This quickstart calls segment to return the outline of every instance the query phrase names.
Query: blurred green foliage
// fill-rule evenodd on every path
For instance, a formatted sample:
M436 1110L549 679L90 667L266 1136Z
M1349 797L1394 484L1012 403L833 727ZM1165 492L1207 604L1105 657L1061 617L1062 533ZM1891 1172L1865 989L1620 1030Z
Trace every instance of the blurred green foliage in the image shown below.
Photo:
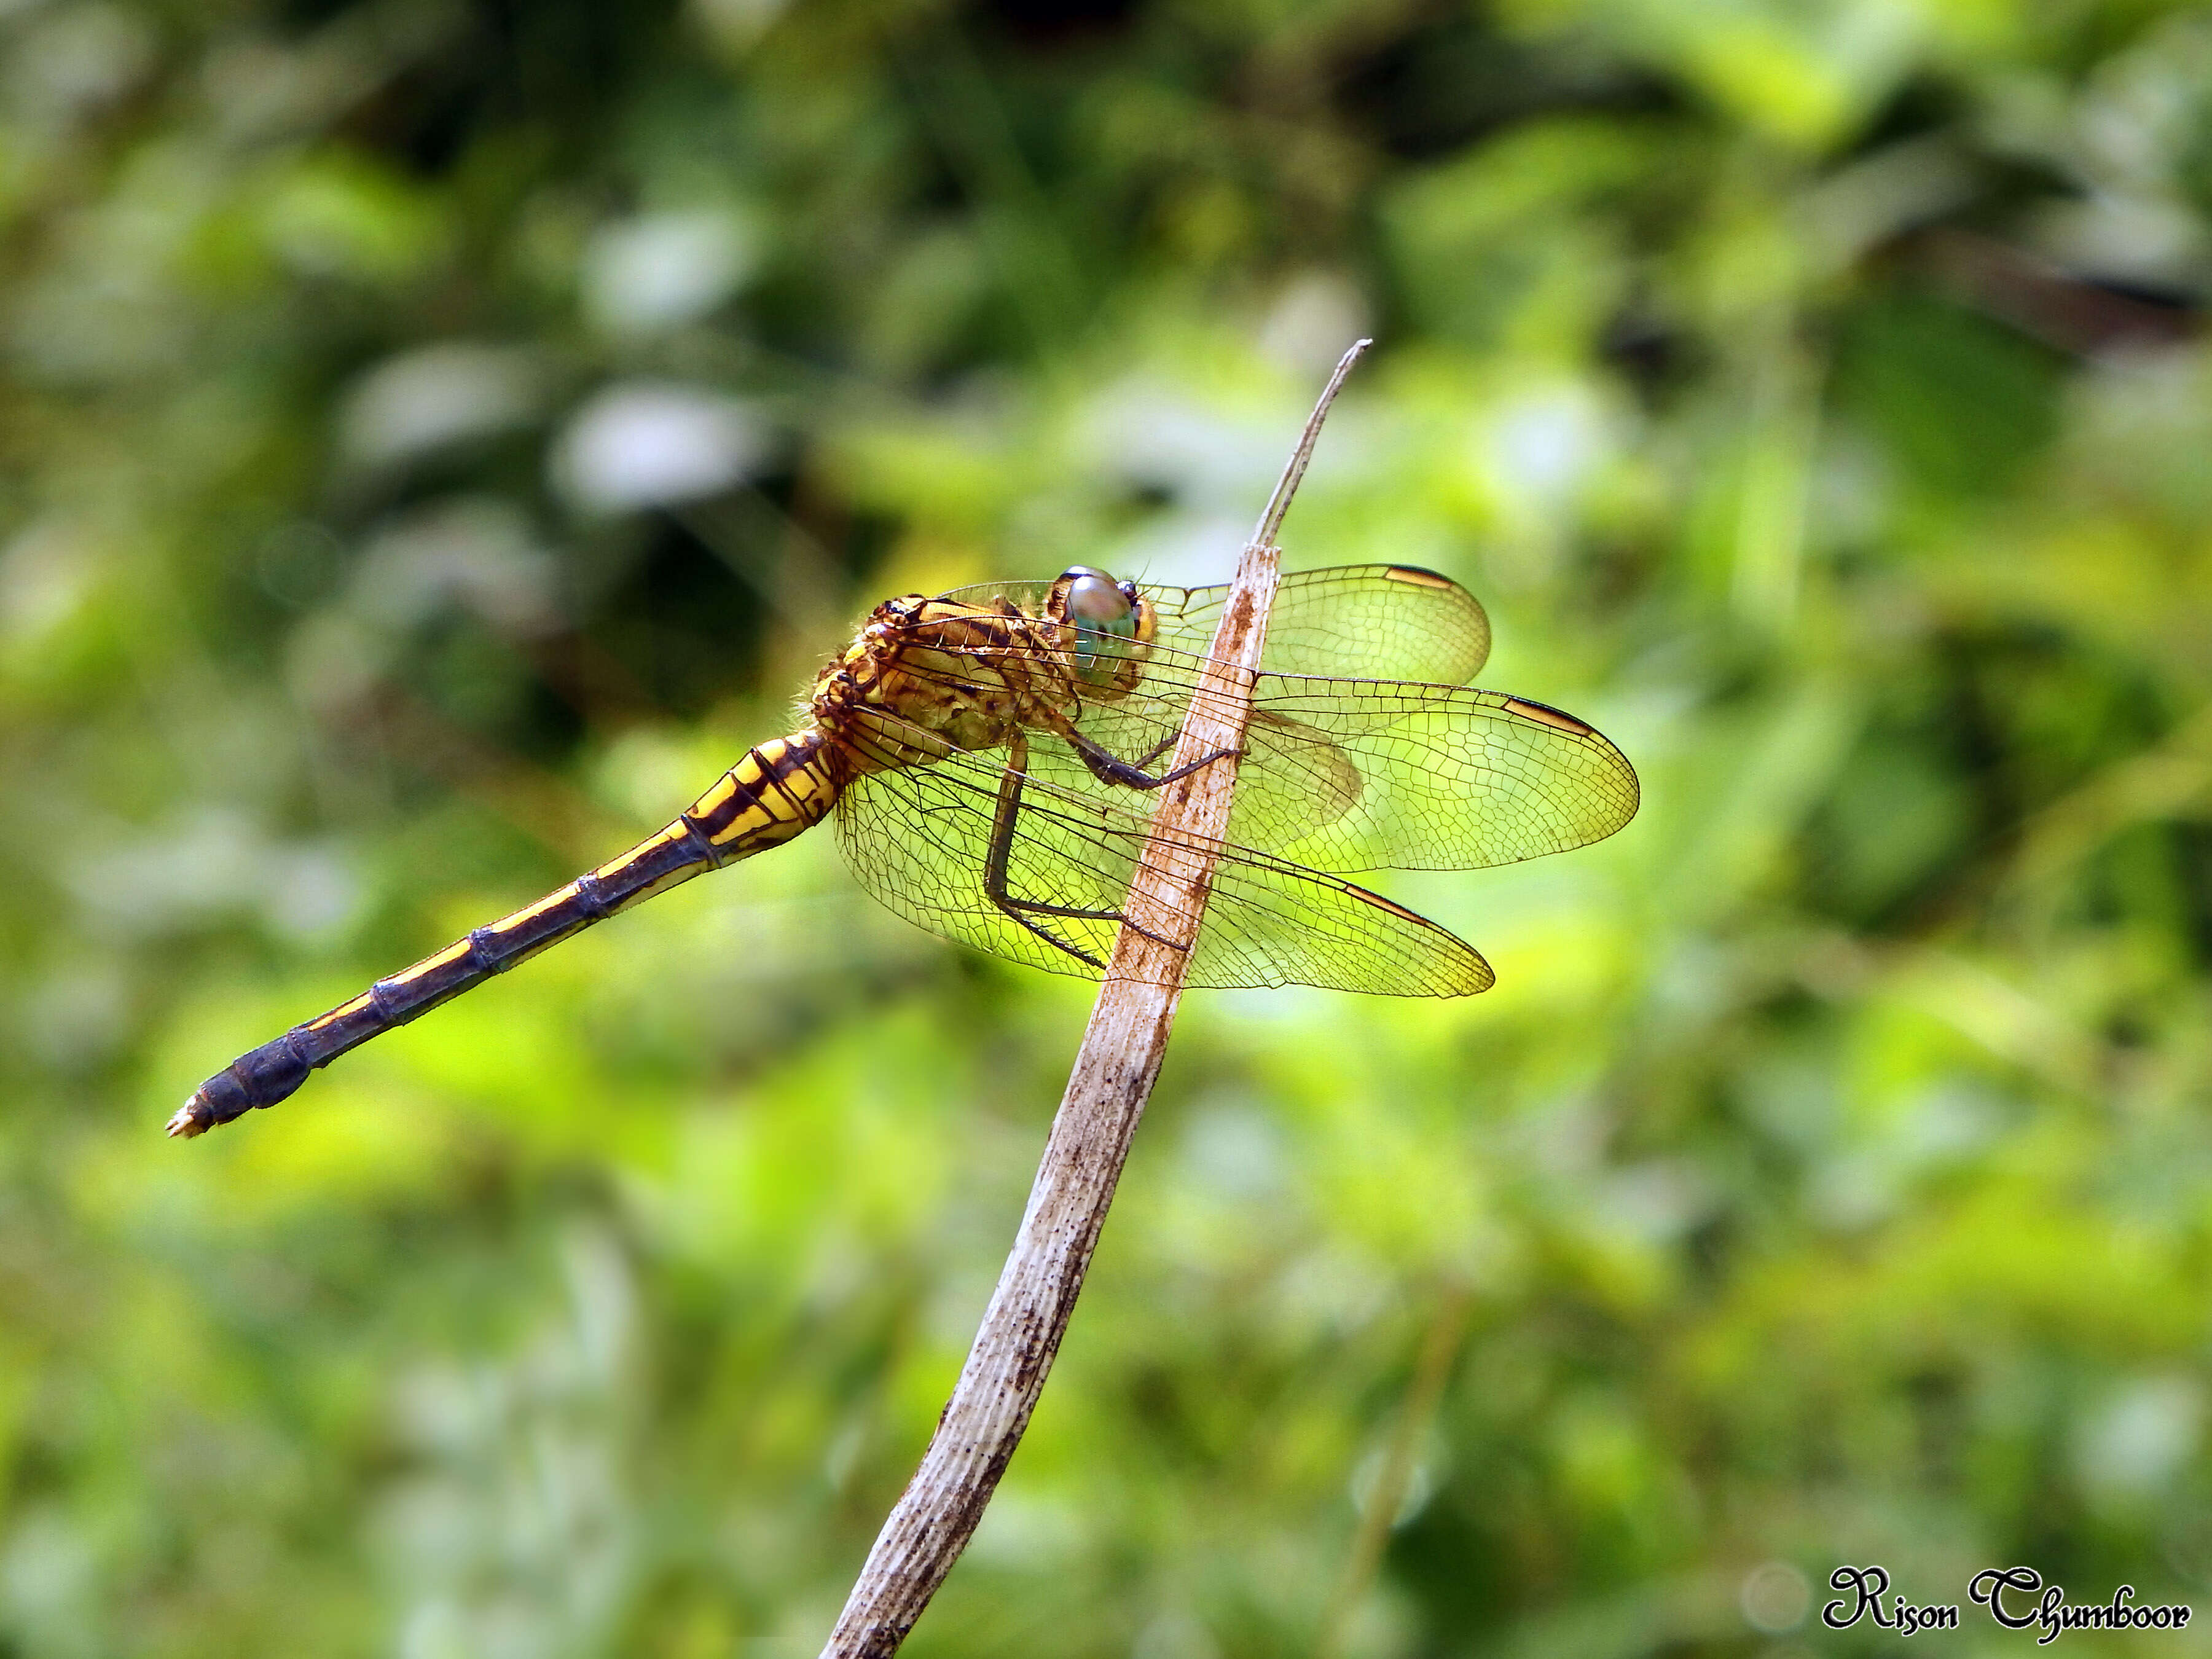
M344 1061L289 1104L188 1146L158 1133L179 1098L230 1055L627 844L789 717L788 696L877 599L1081 561L1175 582L1222 576L1322 372L1356 331L1379 334L1287 528L1293 564L1412 561L1455 574L1493 610L1496 684L1594 719L1642 769L1644 813L1602 848L1511 871L1385 884L1484 947L1500 985L1468 1003L1393 1005L1304 993L1194 996L1046 1403L979 1539L914 1638L915 1654L1609 1656L1790 1652L1832 1565L1881 1561L1916 1601L1960 1601L1973 1570L2026 1560L2084 1600L2212 1598L2205 1311L2212 1247L2212 369L2195 326L2212 264L2212 13L2134 0L1528 0L594 4L586 0L28 0L0 11L0 1654L810 1655L927 1434L1009 1237L1087 1005L1085 988L958 954L867 906L815 837L652 904ZM1346 1586L1361 1514L1398 1446L1407 1478L1376 1574Z

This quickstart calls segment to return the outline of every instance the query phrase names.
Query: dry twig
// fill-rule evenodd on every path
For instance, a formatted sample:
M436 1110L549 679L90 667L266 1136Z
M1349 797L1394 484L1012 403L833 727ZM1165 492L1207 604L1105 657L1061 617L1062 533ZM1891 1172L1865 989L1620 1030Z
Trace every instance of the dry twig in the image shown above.
M1160 1066L1228 818L1235 774L1279 566L1275 536L1310 459L1329 404L1366 344L1363 339L1347 352L1327 386L1243 556L1210 649L1211 663L1186 718L1172 763L1178 768L1210 754L1228 755L1162 790L1146 850L1126 902L1126 920L1054 1125L1017 1237L962 1372L919 1468L879 1534L825 1649L823 1659L882 1659L896 1651L971 1536L1029 1421L1073 1308L1146 1103Z

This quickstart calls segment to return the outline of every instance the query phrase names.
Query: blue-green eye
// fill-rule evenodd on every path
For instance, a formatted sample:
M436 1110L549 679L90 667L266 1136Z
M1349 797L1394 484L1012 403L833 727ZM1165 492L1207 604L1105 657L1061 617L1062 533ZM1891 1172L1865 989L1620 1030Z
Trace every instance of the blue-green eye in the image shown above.
M1137 613L1128 596L1105 574L1077 567L1066 599L1066 617L1077 630L1075 664L1079 676L1088 683L1103 683L1112 677L1112 664L1127 655L1125 641L1133 641L1137 631Z

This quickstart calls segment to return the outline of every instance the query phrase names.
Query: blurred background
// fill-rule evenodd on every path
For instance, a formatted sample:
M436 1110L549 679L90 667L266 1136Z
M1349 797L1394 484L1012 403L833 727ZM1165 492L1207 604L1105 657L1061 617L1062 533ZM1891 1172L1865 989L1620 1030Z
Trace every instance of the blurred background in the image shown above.
M1788 1654L1895 1638L1814 1635L1831 1567L1878 1561L1915 1602L1961 1602L1974 1570L2026 1561L2075 1595L2212 1601L2206 1362L2212 1249L2212 378L2198 309L2212 271L2212 11L2124 0L819 0L6 1L0 58L0 1655L811 1655L935 1419L1017 1218L1091 993L938 943L860 897L824 834L677 891L345 1060L290 1103L191 1145L160 1134L183 1095L230 1057L659 826L752 741L790 729L793 693L881 597L1084 562L1170 583L1222 580L1325 370L1355 333L1376 334L1285 533L1292 568L1391 559L1449 571L1491 606L1499 644L1485 680L1593 720L1642 770L1643 813L1604 846L1509 871L1381 882L1478 943L1500 981L1479 1000L1401 1004L1304 992L1192 996L1051 1389L993 1510L909 1650L1190 1659Z

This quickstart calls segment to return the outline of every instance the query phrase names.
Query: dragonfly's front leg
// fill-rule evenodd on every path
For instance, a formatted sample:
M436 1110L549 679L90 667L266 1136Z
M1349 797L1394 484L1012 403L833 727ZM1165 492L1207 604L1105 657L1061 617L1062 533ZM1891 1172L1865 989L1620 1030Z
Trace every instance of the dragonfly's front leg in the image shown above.
M1131 763L1137 768L1148 768L1161 757L1172 750L1180 737L1180 731L1173 731ZM1218 751L1215 755L1207 757L1194 765L1203 765L1220 757L1229 751Z
M1026 778L1027 736L1017 730L1009 743L1009 759L999 788L985 869L985 889L994 904L1018 924L1093 969L1103 971L1104 964L1089 952L1066 941L1030 917L1039 915L1114 921L1133 927L1146 938L1176 949L1175 943L1135 923L1120 910L1060 906L1014 897L1009 888L1009 868L1012 838L1019 818L1023 787Z
M1042 710L1043 724L1069 744L1093 775L1107 784L1146 790L1161 787L1240 751L1223 749L1162 774L1153 774L1146 769L1174 745L1180 733L1171 733L1134 762L1119 757L1087 736L1057 710Z

